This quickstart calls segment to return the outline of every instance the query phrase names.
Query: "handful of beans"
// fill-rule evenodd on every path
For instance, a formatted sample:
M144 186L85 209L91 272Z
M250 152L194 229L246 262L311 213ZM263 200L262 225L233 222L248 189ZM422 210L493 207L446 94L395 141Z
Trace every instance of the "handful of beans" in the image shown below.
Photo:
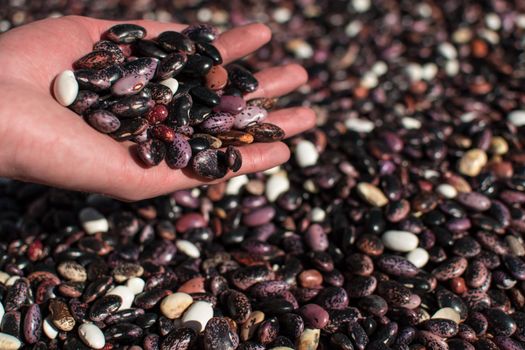
M120 24L110 28L103 39L94 45L93 51L78 59L74 64L75 71L64 71L56 78L54 90L58 101L83 117L95 129L112 137L118 141L131 141L137 143L135 149L138 156L146 166L156 166L164 160L171 168L180 169L190 166L198 176L210 179L224 178L229 169L235 172L242 166L242 155L236 147L255 142L270 142L284 139L284 131L276 125L261 122L268 116L267 110L274 105L275 99L258 99L247 102L242 96L257 89L259 83L249 70L238 64L223 67L221 54L213 44L218 34L213 27L206 25L195 25L187 27L183 32L168 31L161 33L155 40L145 40L146 28L132 24Z

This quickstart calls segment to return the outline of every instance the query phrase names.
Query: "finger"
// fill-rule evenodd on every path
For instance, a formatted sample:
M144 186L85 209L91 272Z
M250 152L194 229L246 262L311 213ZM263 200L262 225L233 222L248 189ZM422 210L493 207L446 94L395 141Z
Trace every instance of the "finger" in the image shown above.
M282 66L269 68L255 74L255 76L259 82L258 88L254 92L250 93L245 96L246 100L263 97L276 97L288 94L307 82L308 78L306 70L301 66L297 64L289 64Z
M228 178L244 174L252 173L265 170L284 163L290 158L290 151L287 145L281 142L275 142L273 143L258 143L245 146L239 148L242 155L243 164L240 170L236 173L230 172L227 177Z
M264 122L275 124L284 130L286 139L310 129L314 127L316 122L316 117L315 113L312 109L304 107L295 107L291 108L283 109L270 113L268 117Z
M257 23L234 28L223 33L218 37L214 44L220 52L225 64L243 57L256 50L268 42L271 38L271 30L265 25ZM113 25L124 23L130 23L142 26L147 30L147 34L146 38L151 39L156 37L161 33L168 30L181 31L188 25L173 23L164 23L155 21L145 20L117 21L99 20L95 20L95 29L92 33L93 40L98 41L103 34ZM91 20L83 17L74 17L78 20L82 21Z
M222 182L232 177L265 170L281 164L287 161L291 155L287 145L281 142L263 144L261 143L244 146L239 148L242 156L242 168L236 173L229 171L224 178L213 180L208 180L191 176L187 176L184 171L171 169L163 162L159 166L152 168L143 170L142 174L137 173L140 184L133 184L133 191L126 189L115 196L127 199L135 200L153 197L168 193L181 188L189 188L207 184Z
M271 30L265 25L257 23L234 28L220 35L218 39L213 43L220 52L223 58L224 64L237 60L255 51L270 41L272 35Z

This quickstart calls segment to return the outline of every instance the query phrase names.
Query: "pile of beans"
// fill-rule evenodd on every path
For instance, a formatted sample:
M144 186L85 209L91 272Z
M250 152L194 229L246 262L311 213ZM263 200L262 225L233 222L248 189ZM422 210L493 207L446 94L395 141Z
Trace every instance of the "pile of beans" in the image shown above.
M525 348L525 92L525 10L519 1L432 1L390 0L314 1L288 1L176 2L179 6L163 4L153 9L150 1L132 2L117 8L133 18L142 13L148 17L185 16L187 21L206 20L239 24L255 19L269 22L275 34L271 43L244 63L259 68L293 59L302 59L312 77L307 87L280 100L279 104L308 104L318 110L318 128L289 142L294 154L290 162L275 170L233 178L226 183L176 193L137 203L124 203L96 195L87 195L17 182L0 184L0 300L5 313L0 324L0 348L69 349L99 348L138 349L393 349L397 350L488 349L516 350ZM72 1L70 12L101 15L105 5L109 14L119 15L114 2L93 1L92 7Z
M262 123L268 113L264 107L272 108L272 100L258 99L246 103L243 94L255 91L258 86L256 78L245 68L237 64L231 64L226 70L222 65L222 56L212 43L218 34L214 28L208 25L195 25L187 27L183 32L167 31L162 33L154 40L145 40L146 28L132 24L120 24L112 27L105 33L105 39L94 44L93 51L80 58L74 63L75 71L67 70L57 76L54 83L54 94L58 102L84 117L93 128L120 141L132 140L138 144L135 149L138 156L146 166L155 166L164 160L171 168L180 169L190 166L198 176L210 179L224 178L229 168L236 173L242 165L242 155L236 147L254 142L265 142L278 141L284 138L284 131L274 124ZM218 149L224 146L226 151Z

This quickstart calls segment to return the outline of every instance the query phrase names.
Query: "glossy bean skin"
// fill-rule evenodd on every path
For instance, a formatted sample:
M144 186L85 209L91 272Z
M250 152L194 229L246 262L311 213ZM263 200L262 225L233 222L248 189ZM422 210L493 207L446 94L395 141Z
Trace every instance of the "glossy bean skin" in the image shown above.
M210 117L209 117L202 123L199 126L202 131L213 135L229 131L233 126L235 120L234 116L228 113L222 112L212 114Z
M110 40L117 43L130 43L142 38L146 36L146 29L141 26L133 24L119 24L110 28L104 35Z
M173 140L168 146L166 152L166 161L169 166L175 169L178 169L186 167L190 160L192 155L191 152L191 147L185 137L180 134L175 133Z
M233 84L244 92L251 92L255 91L258 86L258 83L254 76L246 69L239 65L230 65L228 69L229 75L230 80Z

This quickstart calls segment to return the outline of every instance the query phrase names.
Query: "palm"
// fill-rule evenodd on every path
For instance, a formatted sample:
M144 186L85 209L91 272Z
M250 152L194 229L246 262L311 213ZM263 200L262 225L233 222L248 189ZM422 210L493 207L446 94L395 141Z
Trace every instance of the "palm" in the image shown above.
M54 77L60 72L70 67L72 62L91 50L93 45L113 22L77 17L65 17L60 19L41 21L15 29L0 37L0 64L4 69L1 75L5 83L1 91L7 103L0 107L0 117L10 120L1 122L0 136L4 145L1 159L9 159L10 168L4 170L4 175L66 188L104 193L124 199L135 200L154 196L174 190L203 184L199 180L187 176L181 171L168 168L164 163L154 168L145 169L130 156L130 144L117 142L106 136L96 132L74 113L58 104L49 91ZM270 39L267 30L260 25L253 25L229 31L216 42L226 61L237 59L256 49ZM287 93L305 81L304 69L291 65L262 72L258 75L262 88L254 93L253 97L272 96ZM281 143L248 145L242 148L244 166L238 174L262 170L286 161L289 155L287 147ZM293 111L285 110L271 113L270 120L284 128L288 136L310 127L314 121L313 113L307 109L301 108ZM152 37L165 30L181 30L183 25L141 21ZM305 122L301 127L290 121L289 116L297 117L298 112Z

